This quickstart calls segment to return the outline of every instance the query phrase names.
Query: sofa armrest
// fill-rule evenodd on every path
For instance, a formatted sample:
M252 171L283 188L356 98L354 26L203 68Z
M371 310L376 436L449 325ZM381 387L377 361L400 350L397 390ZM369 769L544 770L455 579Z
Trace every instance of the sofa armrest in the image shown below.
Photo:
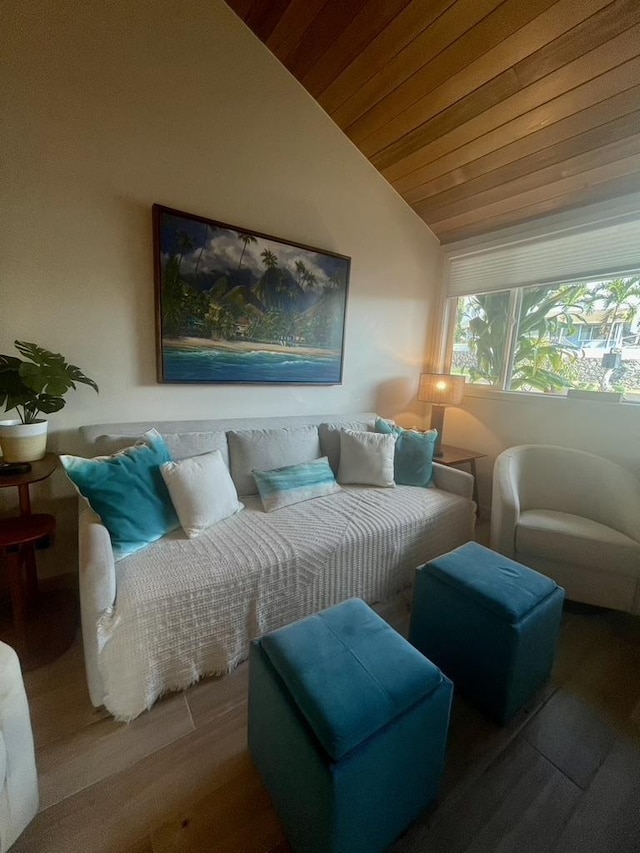
M462 470L450 467L434 462L433 465L433 481L435 486L440 489L447 491L465 498L471 501L473 494L473 487L474 479L472 475Z
M98 622L105 612L112 608L115 602L116 592L115 564L111 542L108 532L84 498L80 498L79 517L79 585L85 665L90 696L93 705L97 707L103 704L104 688L98 665Z

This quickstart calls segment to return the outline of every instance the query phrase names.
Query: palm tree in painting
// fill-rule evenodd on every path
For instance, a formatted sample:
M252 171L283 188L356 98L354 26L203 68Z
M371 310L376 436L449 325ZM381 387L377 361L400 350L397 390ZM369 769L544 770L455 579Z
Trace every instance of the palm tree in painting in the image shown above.
M256 290L256 294L267 309L275 307L274 295L275 295L277 281L274 272L278 265L278 259L273 252L265 248L261 253L262 260L265 267L265 271L262 276Z
M249 244L257 242L257 238L251 234L244 232L240 232L237 238L243 242L243 246L237 268L239 270L241 266L243 259L244 255Z
M304 282L305 289L309 290L313 290L317 282L317 278L315 274L310 271L307 271Z
M333 291L337 290L341 288L343 283L341 278L339 274L335 273L328 278L326 286L327 290Z
M202 243L194 271L194 281L196 279L203 252L206 246L207 239L209 228L209 224L204 222L204 235Z
M178 249L180 253L178 261L178 271L180 271L183 258L186 253L194 248L194 240L185 232L180 231L177 235L178 241Z
M307 273L308 273L306 266L303 261L295 261L295 268L297 276L297 281L301 288L303 288Z
M162 316L164 335L173 336L181 334L186 311L186 300L185 287L180 278L178 256L172 255L167 262L163 274L162 297Z
M302 290L312 290L317 282L317 278L315 274L310 271L302 261L295 261L295 268L297 275L297 281Z
M261 252L261 256L263 260L264 265L267 269L267 270L275 268L278 264L278 258L270 250L266 249Z

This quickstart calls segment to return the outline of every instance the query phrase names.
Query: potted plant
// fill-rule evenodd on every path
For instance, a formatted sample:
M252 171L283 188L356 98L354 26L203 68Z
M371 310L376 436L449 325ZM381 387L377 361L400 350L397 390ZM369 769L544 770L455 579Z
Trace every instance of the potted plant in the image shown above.
M24 359L0 353L0 405L4 405L6 411L16 410L19 419L0 421L0 444L5 462L28 462L43 458L46 450L47 420L38 416L59 411L65 404L64 395L78 383L89 385L98 392L98 385L76 366L68 363L61 354L51 352L32 343L16 340L15 347Z

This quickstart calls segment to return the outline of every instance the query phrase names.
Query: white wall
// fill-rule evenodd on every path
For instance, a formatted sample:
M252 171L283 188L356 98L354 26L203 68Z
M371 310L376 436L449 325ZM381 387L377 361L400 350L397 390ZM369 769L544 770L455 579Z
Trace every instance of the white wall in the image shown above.
M117 420L343 412L372 409L415 423L417 378L423 364L440 260L438 241L298 84L223 3L216 0L97 1L5 0L0 11L3 51L0 232L3 245L0 263L0 352L11 353L16 337L59 351L99 383L100 396L84 387L70 394L66 409L51 417L52 449L73 451L75 429L79 424ZM153 202L352 256L343 385L331 387L162 386L156 383L150 210ZM36 489L44 505L67 493L56 481ZM73 512L59 504L64 529Z
M446 443L484 453L486 457L477 461L479 500L484 516L488 515L491 498L493 464L497 455L507 447L528 443L537 444L544 443L577 448L609 458L640 476L640 404L626 403L607 403L532 395L499 393L492 396L474 396L466 394L461 408L451 408L446 411L444 432Z

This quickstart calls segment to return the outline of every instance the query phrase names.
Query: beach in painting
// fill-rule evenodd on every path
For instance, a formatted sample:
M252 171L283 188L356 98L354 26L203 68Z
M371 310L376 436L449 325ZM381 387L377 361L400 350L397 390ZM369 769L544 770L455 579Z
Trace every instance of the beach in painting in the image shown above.
M339 351L310 347L291 346L274 343L266 343L243 340L230 341L185 337L181 338L166 338L162 340L164 376L166 381L185 382L200 382L205 375L208 381L296 383L323 383L332 384L341 382L341 360Z

